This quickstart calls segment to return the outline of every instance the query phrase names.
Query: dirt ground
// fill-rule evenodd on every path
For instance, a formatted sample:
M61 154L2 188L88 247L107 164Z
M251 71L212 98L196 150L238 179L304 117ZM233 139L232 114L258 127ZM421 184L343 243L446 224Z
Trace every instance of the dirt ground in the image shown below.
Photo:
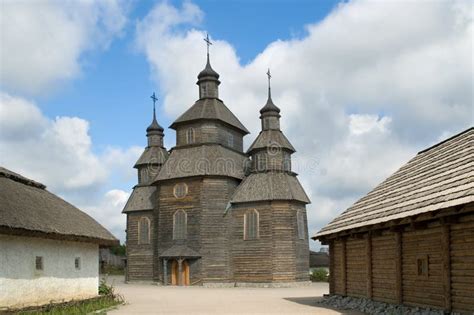
M108 282L113 284L117 293L121 294L126 301L126 305L120 306L117 310L112 310L107 314L363 314L358 312L338 311L317 305L316 301L328 292L328 283L314 283L308 287L294 288L206 288L197 286L187 287L159 286L148 284L125 284L122 277L109 277Z

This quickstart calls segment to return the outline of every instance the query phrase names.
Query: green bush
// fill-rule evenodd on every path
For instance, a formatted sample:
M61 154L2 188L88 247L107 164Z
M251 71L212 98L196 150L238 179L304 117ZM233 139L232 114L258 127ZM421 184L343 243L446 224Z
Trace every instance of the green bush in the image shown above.
M324 268L317 268L312 271L310 277L311 281L316 282L328 282L328 271Z
M114 290L113 286L109 285L107 285L106 280L104 277L100 282L98 292L99 290L99 295L113 296L114 294Z

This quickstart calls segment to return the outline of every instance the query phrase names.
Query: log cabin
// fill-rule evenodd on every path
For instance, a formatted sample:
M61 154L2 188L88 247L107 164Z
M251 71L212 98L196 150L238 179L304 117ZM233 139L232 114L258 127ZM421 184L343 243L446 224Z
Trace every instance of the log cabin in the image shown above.
M330 294L366 298L389 303L433 308L451 312L474 312L474 162L474 127L469 129L420 152L411 160L364 197L359 200L312 237L330 246Z

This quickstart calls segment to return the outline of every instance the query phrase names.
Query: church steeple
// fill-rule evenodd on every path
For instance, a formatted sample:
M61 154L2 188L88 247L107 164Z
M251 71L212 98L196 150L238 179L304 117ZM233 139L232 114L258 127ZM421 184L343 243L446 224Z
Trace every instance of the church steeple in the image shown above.
M212 43L209 38L208 33L204 40L207 45L207 62L205 67L198 75L198 79L197 84L199 87L199 99L210 98L218 98L218 87L220 83L219 78L219 74L214 70L212 68L210 63L209 48Z
M157 100L157 99L154 92L151 98L153 101L153 118L152 122L148 128L146 129L148 141L148 145L149 147L154 146L163 147L163 144L164 130L158 123L156 119L156 106L155 104Z
M262 121L262 130L280 130L280 110L273 102L271 95L271 74L269 68L267 72L268 82L268 98L266 103L264 107L260 111L261 115L260 118Z

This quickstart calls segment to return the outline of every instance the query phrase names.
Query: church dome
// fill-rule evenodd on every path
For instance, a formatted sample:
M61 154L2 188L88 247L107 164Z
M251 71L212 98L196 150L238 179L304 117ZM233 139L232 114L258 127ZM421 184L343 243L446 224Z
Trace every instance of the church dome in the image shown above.
M164 130L158 123L155 117L149 127L147 127L146 131L148 132L157 131L163 132Z
M280 111L280 109L274 104L270 95L269 96L267 102L264 107L260 110L261 115L262 114L266 112L275 112L279 113Z
M209 57L208 55L207 63L205 67L198 75L198 79L201 79L205 77L213 77L216 79L220 78L219 77L219 74L214 70L212 68L210 64Z

